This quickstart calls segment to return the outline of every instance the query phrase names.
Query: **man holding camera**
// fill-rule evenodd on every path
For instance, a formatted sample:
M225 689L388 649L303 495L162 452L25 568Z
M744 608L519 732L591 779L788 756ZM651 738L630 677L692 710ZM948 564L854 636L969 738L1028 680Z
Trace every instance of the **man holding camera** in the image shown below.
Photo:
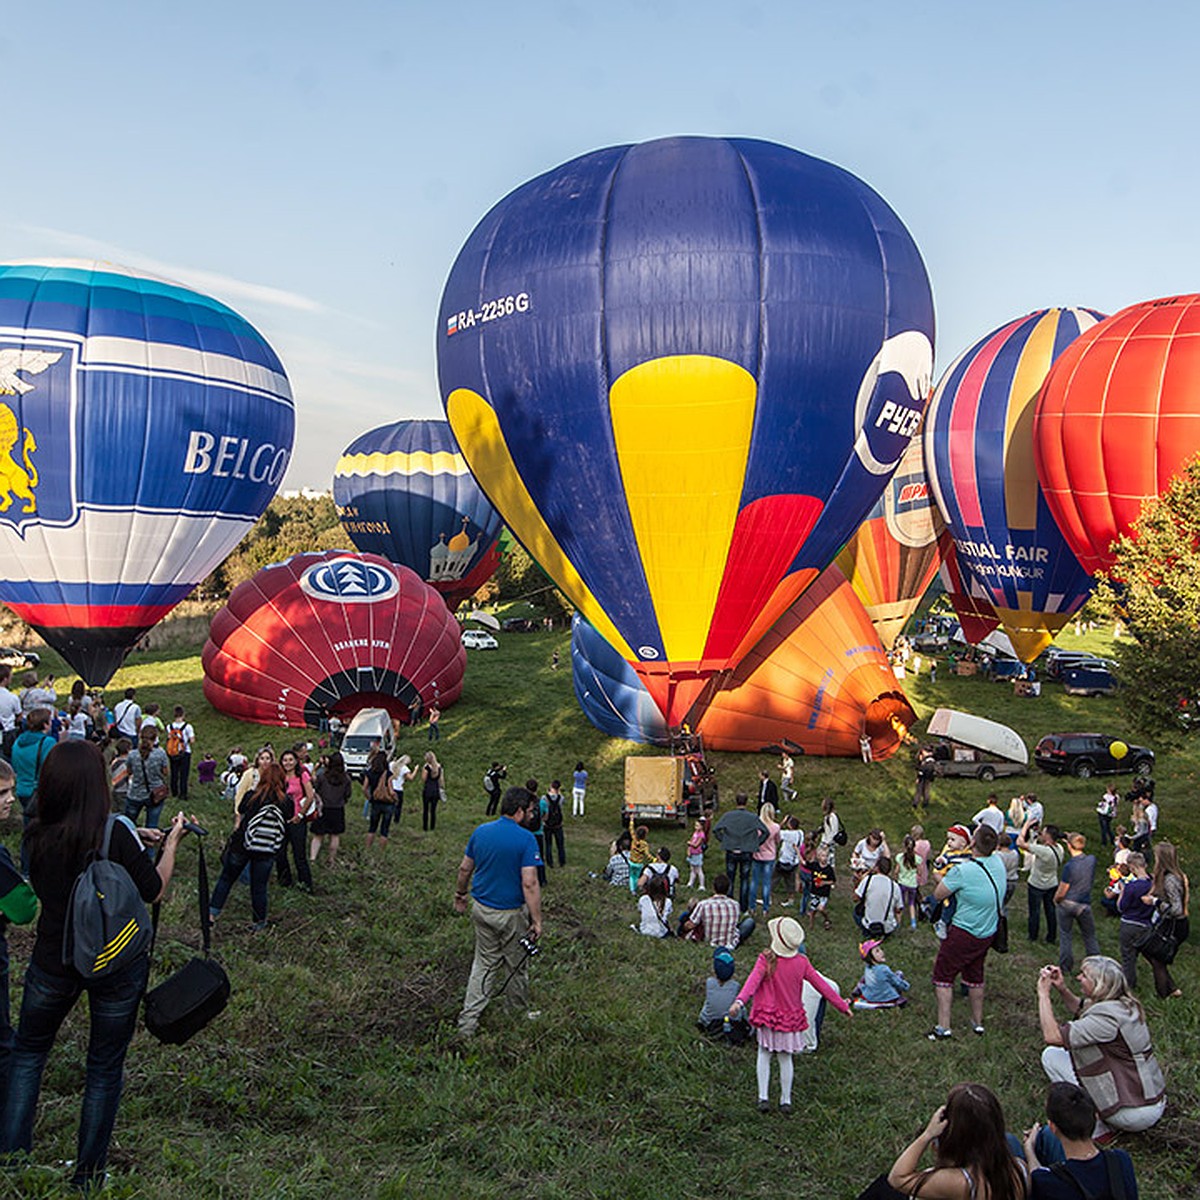
M471 835L457 873L454 908L459 914L467 911L468 888L472 902L471 915L475 936L475 952L459 1023L460 1036L472 1037L489 1002L508 988L513 1003L528 1008L528 962L542 928L538 871L543 864L534 835L525 828L531 796L525 788L513 787L504 792L498 819L479 826Z

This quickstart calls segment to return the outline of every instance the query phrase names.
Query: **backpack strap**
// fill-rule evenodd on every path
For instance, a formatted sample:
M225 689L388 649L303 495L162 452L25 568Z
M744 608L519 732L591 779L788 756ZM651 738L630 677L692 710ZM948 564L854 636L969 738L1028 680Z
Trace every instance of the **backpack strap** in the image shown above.
M101 845L99 851L99 856L102 860L110 858L110 847L111 839L116 820L115 814L110 814L106 819L105 829Z
M1112 1200L1128 1200L1122 1172L1116 1154L1101 1148L1100 1153L1104 1159L1107 1169L1109 1192Z
M1086 1189L1070 1169L1066 1162L1061 1161L1053 1164L1048 1168L1051 1174L1056 1178L1071 1185L1083 1200L1101 1200L1098 1196Z

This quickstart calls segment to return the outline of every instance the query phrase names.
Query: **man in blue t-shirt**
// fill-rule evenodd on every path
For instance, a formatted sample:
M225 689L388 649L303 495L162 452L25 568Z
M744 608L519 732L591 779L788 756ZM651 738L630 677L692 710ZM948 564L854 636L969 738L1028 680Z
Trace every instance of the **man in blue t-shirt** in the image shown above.
M1073 970L1074 960L1072 940L1073 926L1077 924L1082 935L1086 956L1099 955L1100 951L1091 904L1091 895L1096 867L1096 857L1086 853L1086 836L1080 833L1070 833L1067 838L1069 856L1062 869L1060 883L1054 897L1056 908L1059 938L1059 967L1065 975Z
M953 984L959 975L968 990L973 1032L983 1035L984 969L986 955L998 926L1006 884L1006 868L995 853L998 842L996 831L984 823L976 829L972 839L972 857L954 863L937 886L934 895L937 900L947 900L952 894L958 898L952 925L940 945L933 969L933 978L937 1007L937 1023L927 1036L934 1041L949 1039Z
M1074 1084L1056 1081L1050 1088L1046 1104L1047 1128L1036 1124L1026 1133L1025 1146L1027 1163L1031 1171L1029 1194L1032 1200L1078 1200L1083 1195L1097 1200L1138 1200L1138 1190L1132 1160L1124 1150L1100 1150L1093 1140L1097 1109L1088 1092Z
M542 928L538 872L543 863L534 836L525 827L529 805L539 803L524 787L508 788L501 801L499 818L474 829L458 869L454 904L455 912L467 912L468 887L472 902L471 915L475 933L475 953L459 1023L460 1035L470 1037L476 1032L481 1014L492 998L505 991L520 1008L528 1008L528 952L521 941L538 939Z

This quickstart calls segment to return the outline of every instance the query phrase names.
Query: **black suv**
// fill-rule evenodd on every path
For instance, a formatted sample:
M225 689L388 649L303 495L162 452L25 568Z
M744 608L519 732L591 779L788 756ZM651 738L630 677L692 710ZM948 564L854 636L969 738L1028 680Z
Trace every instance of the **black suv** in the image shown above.
M1078 778L1089 778L1095 775L1128 772L1145 777L1153 771L1155 757L1152 749L1127 743L1127 752L1120 759L1113 756L1109 747L1123 739L1095 733L1062 733L1045 735L1035 747L1035 764L1042 770L1052 774L1071 774Z

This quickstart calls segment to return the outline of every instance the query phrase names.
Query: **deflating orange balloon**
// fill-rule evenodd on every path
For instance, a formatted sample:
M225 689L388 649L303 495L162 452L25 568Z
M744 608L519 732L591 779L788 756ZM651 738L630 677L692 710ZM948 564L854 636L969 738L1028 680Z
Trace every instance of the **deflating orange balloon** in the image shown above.
M870 736L873 759L888 758L901 744L903 732L916 721L915 714L895 677L870 620L841 570L831 565L716 688L712 683L689 714L691 726L703 734L706 746L715 750L755 752L772 747L800 747L805 754L821 756L859 756L861 735Z
M914 436L878 503L834 561L850 582L872 622L883 646L890 650L937 573L940 558L937 540L946 526L931 493L925 467L924 440L920 431Z

